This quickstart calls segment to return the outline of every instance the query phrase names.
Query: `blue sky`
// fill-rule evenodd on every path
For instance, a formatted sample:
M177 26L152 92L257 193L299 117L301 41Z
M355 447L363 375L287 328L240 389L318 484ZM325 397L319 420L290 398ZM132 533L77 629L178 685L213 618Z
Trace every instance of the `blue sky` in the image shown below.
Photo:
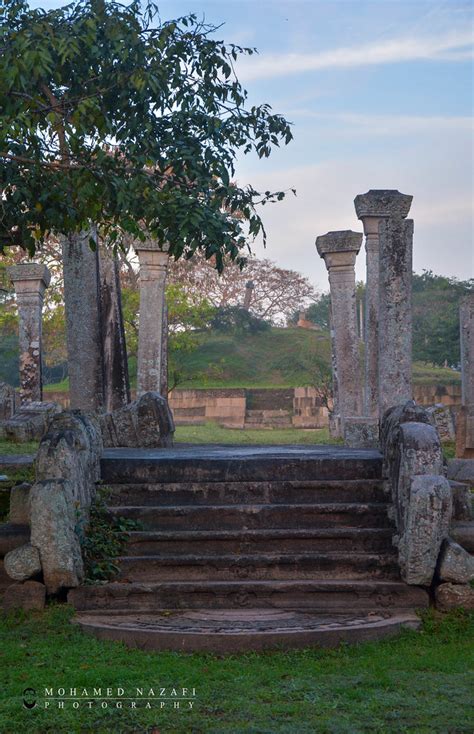
M461 278L474 277L473 203L473 2L424 0L164 0L158 4L163 20L192 12L219 26L217 38L258 48L260 54L238 63L237 74L248 90L250 103L266 101L293 123L294 142L265 161L249 156L239 160L237 178L240 184L250 183L263 190L297 188L297 196L262 210L269 238L265 252L257 245L256 254L268 256L283 266L304 272L320 290L327 290L326 271L313 246L316 236L332 229L361 229L353 208L354 196L371 188L393 188L415 195L410 215L415 220L414 265L416 272L424 269ZM364 252L360 253L357 264L357 277L364 279ZM65 3L42 0L33 6L56 7Z

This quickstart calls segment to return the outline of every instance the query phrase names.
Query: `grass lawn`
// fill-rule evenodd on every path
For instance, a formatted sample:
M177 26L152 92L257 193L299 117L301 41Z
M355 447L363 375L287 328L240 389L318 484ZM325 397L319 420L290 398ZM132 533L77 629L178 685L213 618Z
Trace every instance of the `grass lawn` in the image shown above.
M185 375L194 375L194 379L182 382L178 388L275 388L296 387L310 384L313 377L311 366L320 360L330 365L330 341L328 332L318 332L295 328L272 328L268 331L252 334L221 334L213 331L200 334L197 349L179 356L180 367ZM415 384L448 384L460 382L460 373L420 362L413 362L413 378ZM68 390L68 379L61 382L43 386L46 392L64 392ZM132 383L136 381L136 360L132 359L129 364Z
M458 613L441 618L427 613L422 633L406 631L392 640L326 651L315 648L302 651L236 655L220 658L208 654L150 653L126 648L120 643L96 641L68 623L72 611L66 606L50 606L45 612L23 617L0 617L0 728L1 734L63 732L186 734L214 733L219 734L312 734L319 732L338 734L378 733L455 734L473 732L474 710L474 616ZM135 687L178 687L197 688L193 710L129 708L124 701L122 709L83 706L74 711L70 701L64 709L44 708L44 687L87 688L120 686L132 697ZM38 705L30 711L22 707L23 689L35 688Z
M18 443L0 440L0 455L28 454L32 454L36 453L39 443L37 442Z
M330 438L328 429L303 430L294 428L282 429L227 429L213 423L208 423L204 425L192 426L177 426L175 434L175 440L178 444L183 442L201 444L276 444L316 444L341 443L341 441Z

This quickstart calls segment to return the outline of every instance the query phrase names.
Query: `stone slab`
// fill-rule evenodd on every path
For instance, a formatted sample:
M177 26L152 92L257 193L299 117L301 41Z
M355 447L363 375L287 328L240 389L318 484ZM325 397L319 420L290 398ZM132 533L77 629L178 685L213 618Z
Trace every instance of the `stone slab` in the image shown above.
M281 480L316 479L355 479L360 478L375 479L381 477L382 457L379 451L367 449L351 449L341 446L321 446L316 447L298 446L198 446L181 448L153 450L121 449L108 449L104 451L101 462L102 480L108 482L121 481L149 482L184 481L228 481L237 479L257 481L277 478Z
M396 634L404 627L416 629L420 626L420 619L412 612L375 612L367 614L324 615L290 610L253 609L249 610L210 610L205 609L153 615L120 615L105 617L89 614L80 614L74 620L83 630L103 639L119 640L130 646L145 649L165 649L182 651L239 652L246 650L278 649L307 647L316 644L323 647L334 647L342 643L354 643L377 639Z

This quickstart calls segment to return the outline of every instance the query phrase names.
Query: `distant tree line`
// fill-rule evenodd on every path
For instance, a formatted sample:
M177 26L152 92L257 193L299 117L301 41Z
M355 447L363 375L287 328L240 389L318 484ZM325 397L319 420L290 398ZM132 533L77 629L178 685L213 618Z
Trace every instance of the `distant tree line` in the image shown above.
M459 305L462 297L474 290L474 279L463 280L434 274L432 271L425 270L421 275L413 273L413 359L439 366L458 366L460 358ZM306 318L324 329L329 329L329 314L330 298L328 293L323 293L306 310ZM365 286L358 282L357 297L363 301ZM289 321L294 325L299 318L296 310Z

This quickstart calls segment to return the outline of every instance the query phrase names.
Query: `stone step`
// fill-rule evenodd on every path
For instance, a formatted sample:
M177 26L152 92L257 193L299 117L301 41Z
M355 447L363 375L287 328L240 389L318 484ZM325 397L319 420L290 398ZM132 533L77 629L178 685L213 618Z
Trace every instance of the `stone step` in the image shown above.
M319 503L321 504L261 505L233 505L225 506L211 505L146 507L148 506L116 506L109 508L113 514L139 521L143 524L143 529L155 530L182 529L207 530L278 528L319 528L340 526L369 528L382 527L393 527L387 512L388 505L381 503Z
M303 610L310 609L315 612L347 613L347 611L364 611L426 608L429 603L428 593L419 587L409 586L400 581L380 579L360 580L307 580L261 581L247 580L225 581L181 581L154 583L132 583L114 582L101 585L82 586L69 591L68 600L77 610L104 610L105 614L118 611L156 612L160 610L211 608L215 609L266 608Z
M145 450L135 449L106 449L101 460L101 475L104 483L147 483L191 482L260 481L272 481L277 475L280 481L367 479L380 479L382 475L382 457L379 451L366 449L352 449L342 446L287 446L283 447L239 446L195 446L170 449Z
M395 554L335 553L320 553L288 554L282 553L262 554L223 555L219 557L199 554L182 555L138 556L123 557L119 559L120 573L117 579L131 582L144 581L203 580L221 581L244 579L264 580L307 579L336 579L399 578L399 568Z
M313 646L334 647L339 645L380 639L398 634L402 628L418 629L421 620L411 611L400 610L364 613L350 612L342 615L322 614L311 612L272 610L264 608L251 610L234 609L224 610L207 609L149 614L104 615L87 613L78 614L73 621L83 630L101 639L121 641L128 646L149 650L170 650L186 652L239 653L250 650L292 649Z
M383 502L389 499L384 492L383 483L379 480L318 481L226 482L201 482L158 484L116 484L108 486L107 503L111 505L143 505L152 506L194 504L252 504L293 503L297 504L327 502Z
M202 531L173 531L169 532L131 531L127 546L127 555L157 555L162 553L187 554L197 551L208 554L242 553L254 551L265 552L279 551L292 552L330 551L365 552L389 551L393 549L392 542L393 530L389 528L325 528L307 529L296 528L292 529L261 529L241 531L230 530Z

